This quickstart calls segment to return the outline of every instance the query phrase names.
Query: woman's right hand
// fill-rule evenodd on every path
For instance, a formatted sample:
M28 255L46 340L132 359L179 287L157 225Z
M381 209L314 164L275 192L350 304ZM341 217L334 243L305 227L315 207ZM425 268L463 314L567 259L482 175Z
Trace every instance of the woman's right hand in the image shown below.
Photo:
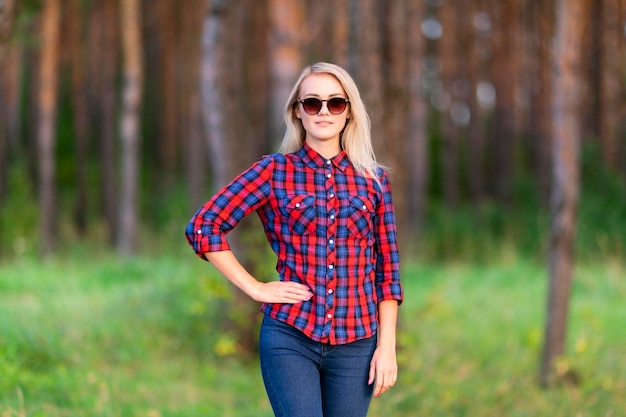
M257 282L257 283L248 294L253 299L258 302L267 303L275 303L294 304L309 300L312 298L313 294L309 288L305 285L293 282L284 282L280 281L262 282Z

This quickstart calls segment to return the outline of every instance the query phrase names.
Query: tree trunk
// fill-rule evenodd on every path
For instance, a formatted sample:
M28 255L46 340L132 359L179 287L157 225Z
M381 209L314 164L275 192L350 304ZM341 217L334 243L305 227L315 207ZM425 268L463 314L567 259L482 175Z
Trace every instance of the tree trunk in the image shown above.
M11 35L13 26L15 19L15 12L16 0L4 0L0 5L0 68L2 65L6 55L6 47Z
M10 75L15 69L16 62L11 59L11 49L8 45L11 35L15 18L15 0L9 0L4 2L0 7L0 108L4 110L0 114L0 203L6 193L8 170L8 147L10 126L12 122L10 109L16 109L17 97L11 97L7 90L16 88L11 84Z
M558 372L555 365L556 359L563 354L566 335L568 308L574 264L574 249L576 226L576 218L579 196L579 151L580 145L579 106L581 85L580 72L581 41L580 32L582 22L586 14L583 7L584 0L556 0L556 33L554 45L554 62L552 108L553 126L553 174L552 203L552 226L550 238L549 261L549 277L550 281L547 308L547 317L540 378L542 385L546 386L558 379L566 376Z
M349 25L345 23L350 21L349 10L349 4L350 0L334 0L333 3L334 6L332 11L331 22L333 33L332 41L333 45L333 59L336 64L346 68L348 67L349 32Z
M132 255L136 250L138 226L138 202L139 158L140 122L143 79L142 47L141 34L141 12L139 0L124 0L121 4L120 12L123 58L123 96L120 126L121 152L120 223L118 246L118 251L123 255Z
M262 39L250 39L260 37L264 32L261 25L261 32L252 36L245 36L246 30L252 30L256 26L252 22L260 17L255 15L263 4L257 0L243 0L233 6L228 18L229 36L227 40L230 52L227 63L229 84L230 91L239 99L232 101L228 109L227 119L232 129L228 132L229 144L228 152L233 163L229 175L231 179L261 157L265 141L258 137L263 131L265 123L254 115L264 114L265 104L262 97L255 97L264 91L264 87L258 87L252 84L269 78L272 70L270 63L268 73L261 69L254 75L245 71L246 59L253 58L261 67L264 61L260 54L264 49L270 56L274 56L270 46L259 45ZM269 253L265 236L256 216L250 216L241 222L229 238L241 264L258 279L265 280L267 276L259 265L259 260L264 258ZM250 355L256 351L258 338L257 331L259 324L258 304L241 291L236 289L229 316L230 327L236 329L239 345L243 353ZM250 115L246 124L236 122L242 108ZM279 102L281 109L286 97L279 97L270 91L268 95ZM297 20L303 6L299 3L295 9L290 9L297 15L290 19ZM297 68L291 85L302 68ZM271 274L271 279L275 279L275 274ZM268 16L273 12L268 9Z
M15 10L16 0L7 0L0 4L0 69L3 66L7 55L8 44L10 40L16 15Z
M41 19L41 59L39 77L39 122L38 126L39 192L41 244L40 250L43 257L48 256L54 249L57 242L56 192L55 181L56 170L55 157L57 114L59 45L61 14L61 5L59 0L49 0L44 3Z
M517 77L515 71L518 67L516 60L518 44L517 36L519 23L519 0L511 0L504 2L493 0L494 17L494 55L492 67L492 76L497 95L495 113L495 128L492 146L493 150L493 159L492 188L497 198L504 201L510 199L515 165L514 156L516 145L515 117Z
M178 147L177 122L180 117L176 103L176 95L180 90L177 84L175 55L180 45L175 32L175 23L177 16L177 9L182 6L174 0L160 0L156 4L159 52L156 58L158 63L159 73L158 81L159 103L158 109L160 126L158 144L159 142L159 168L157 178L163 189L168 189L173 185L176 174Z
M407 122L409 103L409 98L406 83L409 76L408 69L408 42L406 34L408 29L408 13L407 0L398 0L388 4L383 15L386 42L379 53L384 56L385 88L386 101L383 130L384 136L374 137L373 141L378 142L378 148L383 151L381 157L387 160L391 168L391 179L393 188L403 192L394 193L394 202L396 213L396 219L398 230L402 231L406 230L407 218L407 172L407 159ZM400 244L405 244L408 240L408 236L404 233L399 233Z
M468 170L469 192L471 200L475 203L482 202L487 193L486 188L485 170L486 152L485 146L486 142L486 130L485 125L487 116L478 100L477 95L479 84L489 78L486 65L490 51L488 44L488 35L491 29L483 24L475 25L474 30L470 37L467 58L467 62L469 78L469 89L468 102L470 113L470 117L468 129ZM482 16L484 21L485 12L483 2L473 2L470 6L471 16Z
M624 35L624 13L622 0L600 0L602 23L600 45L601 50L600 67L600 82L599 99L600 109L599 132L601 149L604 162L609 168L617 171L620 164L620 141L623 141L626 115L624 100L626 71L624 65L626 57Z
M383 164L390 163L386 160L385 149L385 141L386 133L384 129L384 98L383 61L381 51L383 47L381 34L383 33L378 17L381 13L381 5L378 0L350 0L350 30L349 37L351 50L349 51L348 70L355 79L360 90L361 96L369 112L372 128L372 135L373 145L377 155Z
M200 81L201 79L202 106L202 113L212 170L213 186L214 191L225 185L230 178L228 169L230 164L226 150L227 139L226 130L226 117L221 99L226 96L220 74L220 69L225 68L225 50L219 46L228 32L223 19L228 6L225 0L219 0L215 1L207 0L207 9L202 32L202 52Z
M68 29L71 76L71 101L73 117L75 150L76 182L75 224L80 235L84 237L87 230L87 209L88 195L87 172L88 130L88 102L86 93L85 66L84 29L82 25L84 15L84 11L81 5L81 0L70 0L69 5L69 16Z
M243 57L256 64L251 66L244 63L244 78L243 82L247 89L242 104L250 116L242 136L246 141L245 148L251 150L246 156L245 164L248 165L252 160L256 160L262 154L275 151L276 138L272 138L266 110L268 106L268 100L271 96L270 81L271 77L269 60L270 48L267 41L270 32L269 17L270 10L268 8L267 1L247 0L249 4L246 8L248 14L246 26L250 32L256 34L252 36L243 36Z
M552 150L551 117L550 119L551 92L550 39L552 39L554 19L553 1L540 0L529 4L532 24L530 28L529 51L530 67L534 70L533 75L536 85L531 94L531 103L529 115L531 152L533 162L532 167L538 182L541 196L544 202L549 201L551 185Z
M109 244L113 246L118 243L119 219L119 205L118 190L117 149L116 142L117 138L118 88L117 83L119 44L118 0L103 0L94 4L90 16L91 28L90 51L99 51L90 54L90 71L93 90L93 112L91 116L93 123L97 128L95 134L99 147L99 161L101 188L101 204L108 237Z
M215 191L228 183L242 168L244 161L250 162L247 157L249 150L243 142L249 136L237 130L249 126L234 126L245 101L244 95L240 82L243 78L241 58L242 39L236 39L243 31L241 24L241 5L222 1L209 1L202 32L201 84L203 120L208 141L209 157L212 163L213 187ZM233 302L224 307L228 313L222 325L225 331L233 333L243 354L251 354L256 344L255 328L258 308L246 294L234 288ZM248 261L248 253L242 249L242 235L249 219L245 219L229 236L229 242L233 251L246 269L254 273ZM229 102L223 98L233 96Z
M337 13L341 13L343 6L340 1L333 1L333 7L328 7L328 4L323 2L302 2L306 4L303 9L303 26L298 29L298 38L301 49L305 48L306 53L304 54L311 62L317 62L321 61L328 62L332 62L334 58L334 31L330 24L328 17ZM315 41L324 38L328 40L325 42L317 42Z
M441 113L440 118L441 140L441 159L443 190L443 198L447 205L453 207L457 205L459 201L458 167L459 141L459 134L458 129L451 116L452 104L457 101L454 91L454 83L458 82L457 73L457 32L458 28L455 16L455 11L458 6L457 2L448 1L440 8L440 20L443 32L439 42L439 48L438 52L441 64L441 76L443 88L442 95L438 109Z
M281 138L281 126L283 126L283 110L284 104L303 66L302 49L300 38L300 31L304 23L304 4L298 0L269 0L270 14L270 80L271 86L269 107L270 111L270 129L271 135L278 145Z
M182 30L182 36L180 52L178 73L180 74L182 89L182 96L180 100L182 123L179 123L179 132L184 142L184 170L190 198L189 204L194 209L198 207L206 200L208 193L206 189L206 177L209 170L205 167L207 159L203 139L204 131L202 125L202 117L199 88L200 82L201 33L203 14L197 11L203 11L206 4L206 0L196 0L183 2L183 16L188 16L191 20L185 24L185 30Z
M407 228L410 240L416 242L422 239L423 228L427 205L428 163L427 108L422 91L423 61L426 47L425 40L421 32L420 25L425 16L425 8L423 0L410 0L408 15L409 41L408 58L409 72L408 76L409 96L408 131L407 138L408 142L407 161L407 185L406 189L407 199Z

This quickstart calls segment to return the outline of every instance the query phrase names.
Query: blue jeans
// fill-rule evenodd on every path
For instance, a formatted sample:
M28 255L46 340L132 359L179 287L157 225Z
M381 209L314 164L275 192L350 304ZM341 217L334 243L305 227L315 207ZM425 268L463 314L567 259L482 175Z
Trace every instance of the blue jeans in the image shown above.
M268 396L276 417L366 417L373 391L373 385L367 385L370 362L376 346L376 336L343 345L331 345L313 341L298 330L287 324L265 316L261 327L260 342L260 357L262 374Z

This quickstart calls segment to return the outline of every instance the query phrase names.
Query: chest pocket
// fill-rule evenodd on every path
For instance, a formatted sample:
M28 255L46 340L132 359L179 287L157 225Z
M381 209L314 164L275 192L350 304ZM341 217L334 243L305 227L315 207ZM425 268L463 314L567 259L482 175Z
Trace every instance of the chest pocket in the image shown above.
M347 213L347 227L350 234L361 237L365 237L370 236L373 230L374 207L371 201L364 197L360 196L352 196L349 200L349 205Z
M314 195L301 194L285 197L285 205L288 223L291 231L298 235L306 235L315 231L316 223L315 198Z

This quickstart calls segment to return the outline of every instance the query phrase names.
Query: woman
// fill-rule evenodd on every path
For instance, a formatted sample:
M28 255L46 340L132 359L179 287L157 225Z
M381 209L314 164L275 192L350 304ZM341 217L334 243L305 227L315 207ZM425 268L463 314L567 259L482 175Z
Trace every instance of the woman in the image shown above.
M397 309L404 296L400 281L395 218L388 175L376 162L371 142L369 119L354 81L344 69L330 63L319 63L304 69L292 90L285 109L286 132L279 153L265 156L211 198L192 218L186 230L187 239L199 257L209 261L236 286L261 304L265 316L261 327L260 344L261 367L266 390L276 417L353 417L366 416L372 394L377 397L394 385L398 375L395 349ZM278 258L276 267L280 280L261 283L248 273L231 252L225 236L246 215L254 211L260 216L268 241Z

